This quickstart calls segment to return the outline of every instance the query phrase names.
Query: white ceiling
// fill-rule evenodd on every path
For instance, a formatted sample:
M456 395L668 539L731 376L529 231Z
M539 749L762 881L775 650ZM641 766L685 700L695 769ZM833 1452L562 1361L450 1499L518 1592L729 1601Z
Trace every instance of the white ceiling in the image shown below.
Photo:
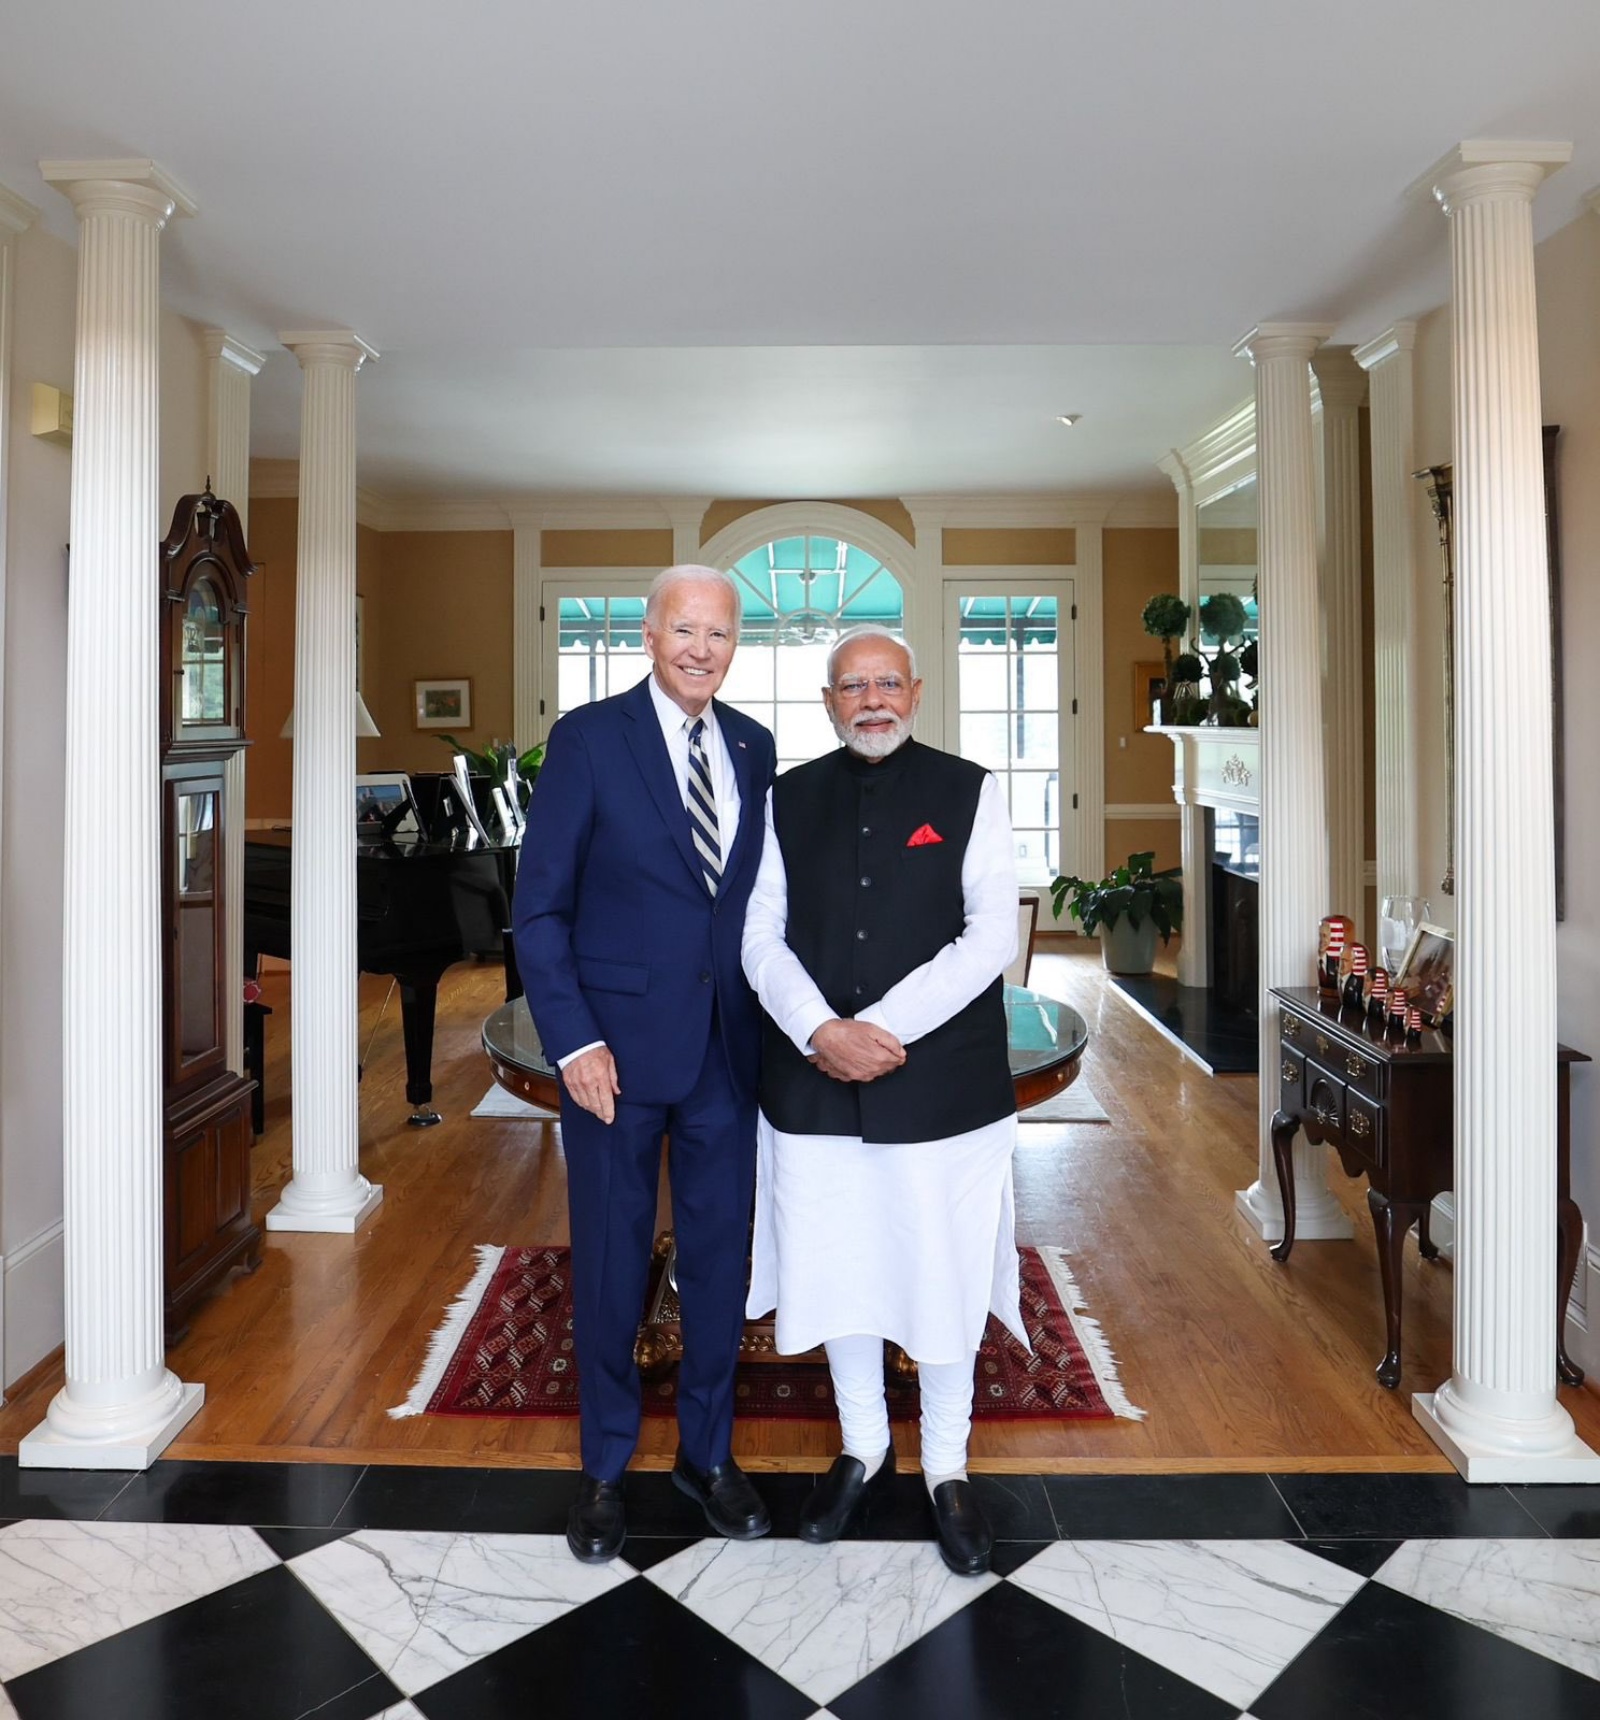
M52 230L71 234L70 210L38 177L39 158L154 156L200 205L163 243L168 301L272 354L256 388L255 452L290 457L297 445L297 374L276 330L348 325L384 354L361 378L360 479L378 489L465 496L564 490L769 495L1150 487L1154 460L1246 395L1250 379L1228 348L1258 319L1326 318L1352 342L1441 302L1448 290L1446 222L1412 182L1457 141L1475 136L1573 141L1575 159L1539 195L1537 234L1565 225L1600 178L1600 5L1594 0L1348 0L1322 9L1275 0L1145 0L1090 7L1073 0L808 0L778 7L741 0L520 0L275 0L270 7L220 0L7 0L0 24L0 182L40 205Z

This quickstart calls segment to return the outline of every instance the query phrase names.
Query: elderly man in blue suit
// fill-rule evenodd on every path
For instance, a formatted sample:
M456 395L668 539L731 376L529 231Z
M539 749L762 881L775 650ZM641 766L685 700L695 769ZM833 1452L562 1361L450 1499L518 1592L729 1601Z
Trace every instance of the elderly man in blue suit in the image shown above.
M775 771L774 739L764 727L714 699L737 646L741 603L732 577L712 567L676 566L655 578L647 603L643 637L653 673L626 692L576 709L554 724L535 789L515 894L515 945L530 1009L546 1054L562 1070L561 1118L568 1174L583 1473L568 1522L567 1542L579 1560L601 1562L619 1554L626 1534L622 1478L638 1439L641 1391L633 1353L651 1258L663 1133L667 1136L684 1348L678 1387L679 1449L672 1480L701 1505L713 1530L735 1539L757 1539L771 1527L763 1502L730 1454L735 1369L741 1332L753 1187L760 1014L739 958L744 917L763 845L765 799Z

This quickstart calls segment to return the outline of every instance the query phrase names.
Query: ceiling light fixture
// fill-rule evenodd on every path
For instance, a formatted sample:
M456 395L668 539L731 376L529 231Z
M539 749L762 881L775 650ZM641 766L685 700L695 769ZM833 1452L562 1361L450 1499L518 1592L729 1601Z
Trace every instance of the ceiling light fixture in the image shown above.
M1082 414L1063 414L1057 416L1057 422L1066 427L1071 427L1075 425L1080 421Z

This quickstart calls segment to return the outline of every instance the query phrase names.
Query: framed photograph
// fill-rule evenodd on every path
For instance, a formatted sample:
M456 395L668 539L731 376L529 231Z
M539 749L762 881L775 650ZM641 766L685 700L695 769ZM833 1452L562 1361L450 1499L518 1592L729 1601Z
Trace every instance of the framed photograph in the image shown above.
M472 727L472 683L470 678L447 678L414 681L414 727L419 730L466 730Z
M1134 682L1133 693L1133 722L1136 732L1162 720L1155 707L1165 692L1165 667L1162 661L1137 661L1133 667Z
M1409 1001L1419 1006L1426 1021L1436 1027L1453 1009L1453 934L1445 929L1423 922L1416 931L1390 984L1406 989Z
M408 774L401 772L359 774L356 779L356 817L358 842L376 842L399 836L416 836L420 829Z

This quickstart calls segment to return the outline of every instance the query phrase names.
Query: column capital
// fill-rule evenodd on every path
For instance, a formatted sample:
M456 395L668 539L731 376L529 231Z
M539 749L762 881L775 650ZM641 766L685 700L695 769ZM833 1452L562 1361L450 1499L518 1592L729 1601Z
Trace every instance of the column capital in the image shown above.
M250 376L258 375L265 362L265 357L220 328L208 327L202 330L202 348L208 359L221 359Z
M1393 358L1413 351L1417 325L1409 320L1396 323L1372 340L1354 349L1352 356L1357 364L1369 372Z
M1412 191L1424 188L1438 201L1447 216L1464 203L1499 197L1519 197L1530 202L1545 178L1571 160L1573 145L1563 142L1480 139L1464 141L1449 151L1412 185Z
M1337 411L1354 412L1366 399L1367 387L1366 371L1356 362L1353 349L1347 346L1326 346L1319 349L1311 359L1311 368L1316 377L1325 414Z
M378 351L349 329L282 331L278 337L282 345L294 353L303 369L312 363L342 365L357 372L366 360L379 358Z
M178 181L150 158L102 158L72 161L40 160L40 175L69 198L80 218L93 213L123 213L144 216L161 226L174 215L193 216L198 212L194 199Z
M1333 334L1334 324L1313 322L1265 322L1257 325L1233 347L1234 356L1248 359L1253 364L1272 358L1298 359L1308 362L1318 347Z
M0 240L27 229L36 218L39 212L35 206L4 186L0 184Z

